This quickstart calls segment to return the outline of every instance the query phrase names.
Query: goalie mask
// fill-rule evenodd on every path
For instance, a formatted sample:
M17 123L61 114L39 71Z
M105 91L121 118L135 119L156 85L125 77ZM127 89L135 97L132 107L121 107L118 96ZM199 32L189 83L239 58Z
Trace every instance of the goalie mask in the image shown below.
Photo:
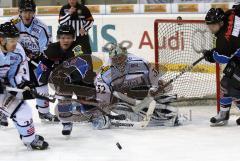
M111 60L111 65L112 65L116 67L122 72L124 71L126 62L127 60L127 50L126 48L121 46L122 45L115 44L114 43L110 49L109 55Z

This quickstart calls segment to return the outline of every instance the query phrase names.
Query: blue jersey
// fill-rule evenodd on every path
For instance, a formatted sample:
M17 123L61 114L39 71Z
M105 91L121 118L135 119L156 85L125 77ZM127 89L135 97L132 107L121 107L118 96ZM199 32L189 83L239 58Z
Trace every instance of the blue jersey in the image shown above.
M11 19L11 22L13 22L20 32L20 37L19 42L22 46L28 55L29 54L36 54L43 53L43 51L47 49L48 44L52 42L52 38L51 34L47 25L46 25L41 21L38 18L34 17L30 26L28 27L25 26L20 16L18 16Z
M0 50L0 77L3 82L3 80L5 81L6 79L8 84L9 82L11 86L15 87L19 84L26 80L29 80L29 74L27 62L24 50L23 49L20 44L17 44L17 45L16 49L12 52L4 53L4 52Z

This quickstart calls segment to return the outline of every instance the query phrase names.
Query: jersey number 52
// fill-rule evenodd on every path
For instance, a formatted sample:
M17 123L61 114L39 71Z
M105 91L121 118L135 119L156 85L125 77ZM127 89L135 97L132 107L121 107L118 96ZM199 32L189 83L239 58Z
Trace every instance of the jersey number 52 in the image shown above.
M97 85L96 88L96 92L98 93L102 93L102 94L106 93L105 89L106 91L106 87L103 85Z

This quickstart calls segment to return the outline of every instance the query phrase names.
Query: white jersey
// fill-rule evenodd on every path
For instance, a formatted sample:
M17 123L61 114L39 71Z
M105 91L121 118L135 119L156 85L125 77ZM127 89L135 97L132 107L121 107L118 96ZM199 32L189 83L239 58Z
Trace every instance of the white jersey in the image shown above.
M19 42L27 53L28 54L36 54L43 53L43 51L47 49L48 44L52 42L52 37L50 32L48 26L43 23L42 21L35 17L34 17L30 26L28 27L25 26L20 16L15 16L17 17L13 17L10 21L17 27L20 32L20 37Z
M102 67L102 71L98 74L96 79L95 82L97 94L97 99L106 103L110 103L111 102L112 94L115 90L122 93L126 93L130 90L128 89L136 88L142 86L147 86L149 87L158 85L158 80L160 79L159 72L153 68L150 63L146 62L146 61L131 54L128 54L127 63L126 63L124 72L120 72L116 67L110 65L104 66Z
M4 53L0 48L0 77L2 81L7 80L7 83L10 83L11 86L15 87L19 84L26 80L29 80L29 72L28 65L25 53L21 45L18 43L15 50L12 52Z

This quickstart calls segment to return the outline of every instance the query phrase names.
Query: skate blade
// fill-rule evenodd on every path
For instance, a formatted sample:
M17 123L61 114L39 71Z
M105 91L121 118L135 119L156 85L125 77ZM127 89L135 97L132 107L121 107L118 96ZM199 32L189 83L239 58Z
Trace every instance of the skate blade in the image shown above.
M222 121L218 123L211 123L210 126L213 127L219 127L228 125L228 121Z

